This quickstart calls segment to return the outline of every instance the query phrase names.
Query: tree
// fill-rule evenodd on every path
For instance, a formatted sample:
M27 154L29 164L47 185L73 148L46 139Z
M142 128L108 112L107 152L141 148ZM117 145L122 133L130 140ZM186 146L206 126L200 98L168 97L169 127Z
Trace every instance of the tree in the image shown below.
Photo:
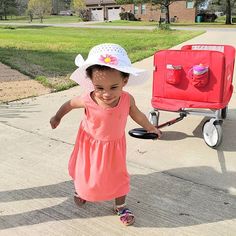
M28 0L16 0L17 6L17 11L18 15L22 15L25 14L26 8L27 10Z
M90 11L86 10L86 6L84 0L72 0L71 3L71 9L73 9L80 18L84 21L88 21L89 19L89 12Z
M226 0L226 20L225 24L231 24L231 4L230 0Z
M163 9L165 13L165 22L166 24L170 24L170 20L169 7L174 1L168 0L153 0L151 1L152 5L159 5L161 9ZM161 18L160 21L159 23L161 23Z
M86 6L84 0L72 0L71 3L71 7L74 11L78 13L80 10L84 10Z
M40 19L41 24L43 21L44 16L51 13L52 5L52 4L51 0L29 0L28 7L28 11L32 13L34 15L38 16Z
M56 14L56 15L62 10L68 10L70 9L70 5L72 0L51 0L52 2L52 14Z
M236 0L225 0L227 1L221 0L210 0L209 4L208 5L207 9L211 11L222 11L225 15L226 13L226 19L225 24L231 24L231 19L232 13L236 14L236 10L234 6L236 2Z
M63 1L65 5L65 7L67 10L70 9L71 2L74 0L63 0Z
M57 0L52 0L52 13L53 15L57 15L59 12L59 1Z
M0 0L0 17L2 20L4 15L4 19L7 20L7 15L10 14L15 13L17 8L17 4L16 0Z

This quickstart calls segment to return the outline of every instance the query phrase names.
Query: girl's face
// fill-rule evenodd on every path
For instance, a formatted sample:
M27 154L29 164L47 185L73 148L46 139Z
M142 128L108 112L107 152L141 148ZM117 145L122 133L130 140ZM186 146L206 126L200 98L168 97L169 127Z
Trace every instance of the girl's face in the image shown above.
M116 70L112 69L106 70L100 70L94 69L92 73L92 82L95 88L94 93L95 98L105 105L111 106L115 106L118 102L122 92L123 88L126 84L128 80L128 78L123 78L120 72Z

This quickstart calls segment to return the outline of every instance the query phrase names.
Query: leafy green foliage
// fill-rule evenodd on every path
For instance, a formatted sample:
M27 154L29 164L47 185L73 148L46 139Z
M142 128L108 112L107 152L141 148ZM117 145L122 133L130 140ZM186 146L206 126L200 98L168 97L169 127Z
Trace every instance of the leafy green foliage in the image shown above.
M161 30L171 30L170 25L171 24L159 24L158 29Z
M30 13L31 14L38 16L40 18L41 22L43 22L43 18L45 15L50 13L52 8L52 4L51 0L29 0L28 6L28 10Z
M207 10L211 11L212 12L217 12L215 11L223 12L225 15L226 13L225 24L231 24L231 17L232 15L236 15L236 0L210 0L208 4Z
M1 21L3 19L7 20L7 15L11 14L15 14L17 9L17 1L15 0L0 0L0 17Z

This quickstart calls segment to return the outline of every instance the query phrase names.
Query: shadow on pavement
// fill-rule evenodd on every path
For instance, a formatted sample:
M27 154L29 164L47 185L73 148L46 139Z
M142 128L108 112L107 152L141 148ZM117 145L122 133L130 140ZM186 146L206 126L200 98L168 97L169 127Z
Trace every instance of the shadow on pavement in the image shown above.
M222 143L216 149L220 154L222 157L224 151L236 152L236 137L234 132L233 131L236 127L235 119L234 118L236 111L236 109L231 109L230 112L231 117L230 117L223 121L222 127L223 131L223 136ZM204 122L210 118L208 118L204 117L201 121L195 128L192 133L194 135L189 135L183 132L175 131L174 130L175 128L171 126L172 131L164 131L161 140L171 141L182 140L188 138L199 138L203 139L202 129ZM184 120L180 122L185 122L185 120Z
M28 118L28 114L33 113L38 113L42 111L38 110L32 110L34 109L39 105L37 104L33 104L28 101L15 101L17 102L6 103L0 104L0 122L7 123L6 119L24 118ZM4 120L1 120L2 119Z
M135 227L164 227L169 228L182 227L217 222L234 219L236 218L236 197L216 188L192 182L181 177L196 172L201 176L201 173L208 171L208 176L216 181L225 181L226 188L236 188L236 172L229 172L222 174L216 171L211 167L198 167L173 169L163 172L156 172L144 175L131 175L131 191L128 196L127 203L133 211L136 217ZM4 229L37 224L46 222L85 218L108 216L112 215L112 202L94 203L87 203L81 208L75 207L73 200L73 185L72 181L66 181L56 184L25 189L5 191L0 192L1 205L0 229ZM21 200L35 200L38 209L30 211L16 214L4 215L4 205ZM41 203L44 198L47 201L48 198L68 198L60 204L48 207Z

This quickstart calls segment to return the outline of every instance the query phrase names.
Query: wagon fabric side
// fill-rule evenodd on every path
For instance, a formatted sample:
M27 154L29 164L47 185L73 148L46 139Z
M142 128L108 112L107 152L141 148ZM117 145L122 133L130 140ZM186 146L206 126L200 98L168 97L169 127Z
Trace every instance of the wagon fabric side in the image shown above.
M184 108L198 108L221 109L227 106L232 94L233 90L232 82L233 72L232 64L235 57L231 57L232 59L227 58L224 52L208 50L163 50L155 53L154 58L153 86L152 97L152 104L153 108L171 111L177 111ZM192 73L190 73L194 65L205 65L208 69L206 81L201 87L196 87L193 82ZM227 65L231 65L230 69Z

